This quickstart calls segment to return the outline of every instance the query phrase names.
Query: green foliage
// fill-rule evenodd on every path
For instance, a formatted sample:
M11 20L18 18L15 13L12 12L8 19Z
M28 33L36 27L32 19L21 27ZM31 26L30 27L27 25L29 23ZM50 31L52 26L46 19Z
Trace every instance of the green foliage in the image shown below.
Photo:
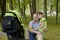
M37 11L42 11L44 7L44 0L36 0L36 7Z
M20 7L23 11L24 9L24 5L27 9L28 3L29 5L29 0L24 0L20 1Z
M53 10L56 10L56 4L57 0L52 0L52 5L53 3L52 7L53 5ZM60 0L58 0L58 12L60 12Z

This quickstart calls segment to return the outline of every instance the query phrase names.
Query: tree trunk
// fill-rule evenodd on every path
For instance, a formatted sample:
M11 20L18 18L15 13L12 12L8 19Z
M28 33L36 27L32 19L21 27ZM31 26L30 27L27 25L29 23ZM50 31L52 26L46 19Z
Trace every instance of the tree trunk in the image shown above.
M10 9L13 10L14 9L12 0L10 0Z
M0 9L1 7L1 0L0 2Z
M20 8L20 1L18 0L19 8L20 10L18 11L21 11L21 16L24 16L25 20L25 23L27 23L27 21L25 11L26 10L25 1L23 0L24 3L23 6L24 9Z
M24 13L22 8L20 8L20 0L18 0L19 10L20 13L21 11L21 15L22 17Z
M27 24L27 20L25 11L26 9L25 1L23 0L24 4L23 5L24 8L23 13L25 20L26 25Z
M1 0L0 2L0 15L1 13ZM0 23L1 21L1 14L0 16Z
M36 13L36 0L32 0L32 8L33 14Z
M2 12L6 11L6 0L1 0L1 12Z
M33 20L33 14L36 13L36 0L30 0L29 4L30 8L31 17Z
M0 2L0 11L1 9L1 0Z
M27 25L27 20L25 12L26 8L24 3L24 14L25 22Z
M20 1L18 0L19 11L20 13L20 9L22 11L20 7Z
M56 2L56 24L58 24L58 0Z
M36 6L37 4L36 9L38 11L40 11L40 0L36 0Z
M47 0L44 0L44 11L46 19L47 19Z
M31 0L30 0L29 4L30 8L31 17L33 20L33 14L32 7Z
M1 0L0 3L1 13L6 11L6 0ZM2 20L2 16L3 14L0 15L0 20Z
M52 0L50 0L50 16L52 16Z

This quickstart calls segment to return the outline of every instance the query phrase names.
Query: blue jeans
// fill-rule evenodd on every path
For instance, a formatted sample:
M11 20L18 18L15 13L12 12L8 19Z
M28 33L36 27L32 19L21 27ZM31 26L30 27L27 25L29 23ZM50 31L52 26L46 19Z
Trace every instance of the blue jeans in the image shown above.
M30 40L35 40L36 34L31 32L29 32L29 36Z

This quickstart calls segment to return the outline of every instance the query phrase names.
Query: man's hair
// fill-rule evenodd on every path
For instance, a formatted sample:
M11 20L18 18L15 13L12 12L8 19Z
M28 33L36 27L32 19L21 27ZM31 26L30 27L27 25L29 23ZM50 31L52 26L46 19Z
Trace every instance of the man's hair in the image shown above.
M37 12L37 14L39 14L43 15L43 12Z
M37 15L37 16L39 15L35 13L35 14L32 15Z

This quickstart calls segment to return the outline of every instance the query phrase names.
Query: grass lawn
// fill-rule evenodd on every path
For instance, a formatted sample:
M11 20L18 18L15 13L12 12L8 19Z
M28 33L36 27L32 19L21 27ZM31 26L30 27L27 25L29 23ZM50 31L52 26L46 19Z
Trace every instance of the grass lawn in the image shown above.
M45 40L60 40L60 23L60 19L58 19L59 21L58 22L59 24L57 26L56 24L55 20L56 22L55 17L48 17L48 21L47 19L48 23L48 30L45 34L45 38L44 36ZM27 27L31 19L30 16L27 16L27 24L24 25ZM25 23L23 19L22 21ZM1 31L1 26L0 29ZM1 37L0 36L0 38L1 38Z
M48 32L45 34L45 38L46 40L60 40L60 21L58 21L59 24L58 25L56 25L56 22L55 22L56 20L55 20L55 17L48 17L48 20L47 21L48 21ZM59 18L58 20L60 20ZM59 17L60 18L60 17Z

